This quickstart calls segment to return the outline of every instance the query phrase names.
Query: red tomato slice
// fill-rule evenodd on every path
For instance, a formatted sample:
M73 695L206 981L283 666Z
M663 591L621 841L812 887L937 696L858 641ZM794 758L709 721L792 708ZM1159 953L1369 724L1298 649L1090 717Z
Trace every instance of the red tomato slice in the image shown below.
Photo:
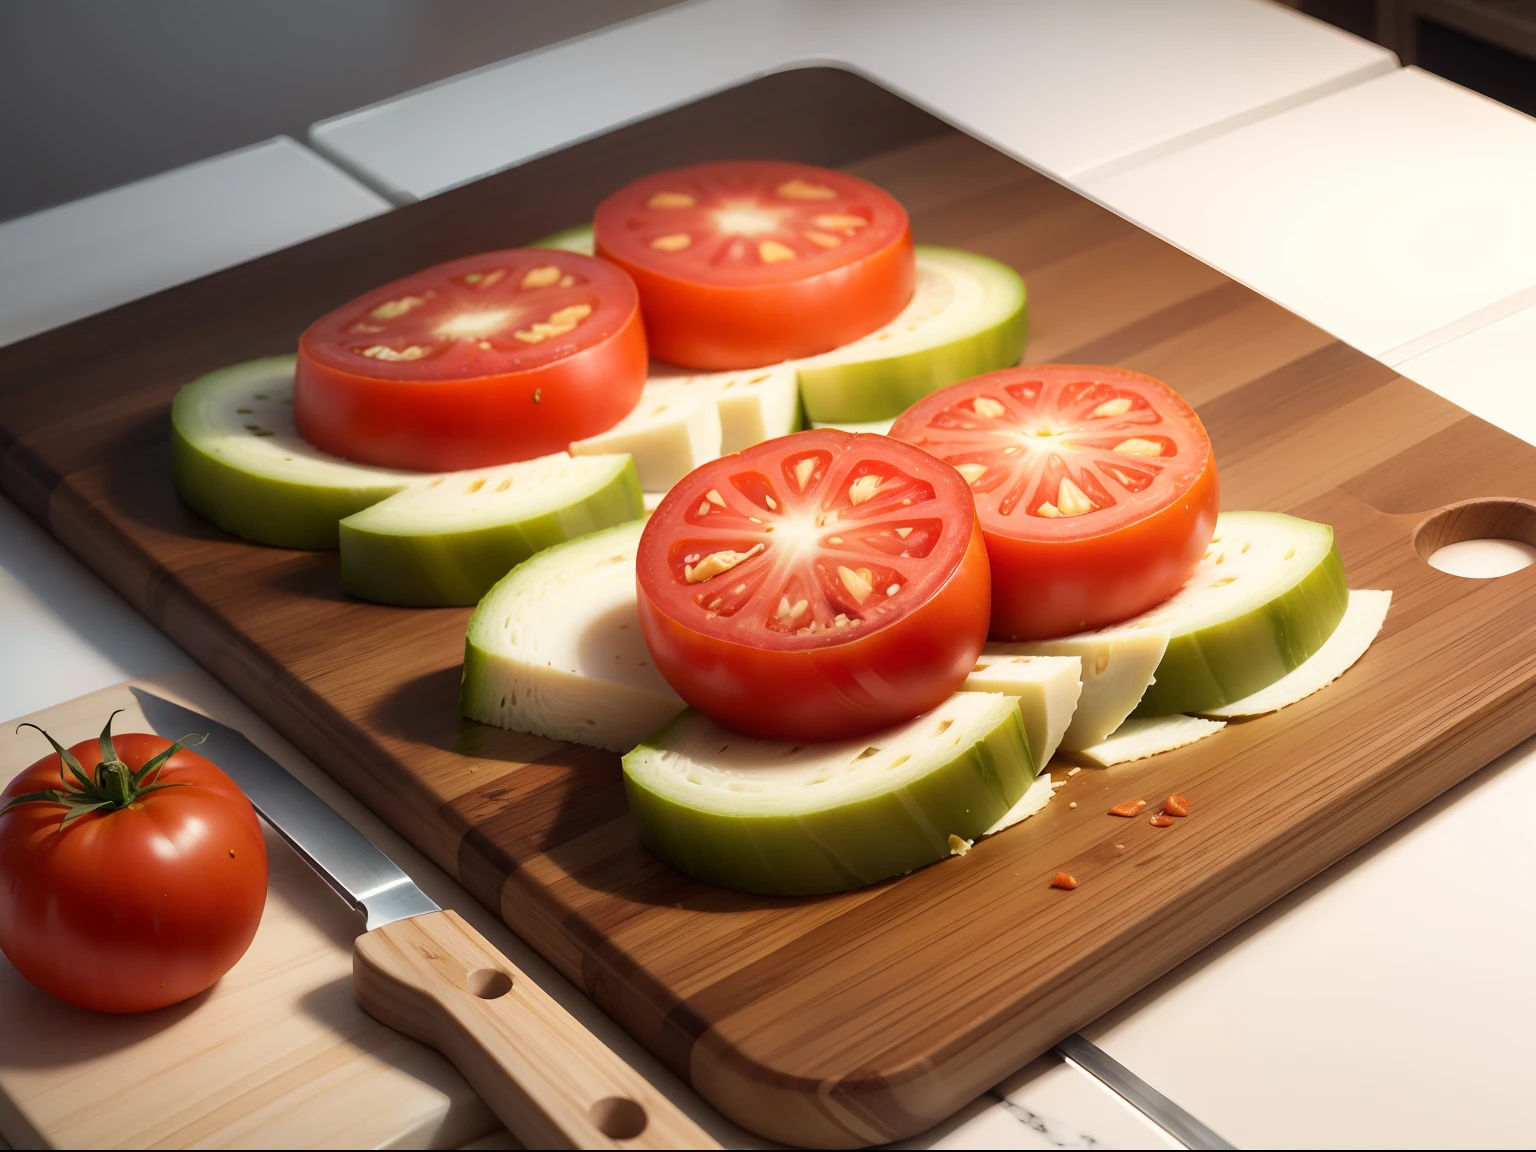
M687 703L729 728L764 738L823 740L854 736L906 721L947 699L971 671L986 635L991 590L985 548L965 481L952 469L924 453L881 436L818 429L773 440L701 466L678 483L652 516L639 543L637 569L641 626L658 669Z
M453 470L532 458L563 450L572 442L608 429L633 408L647 374L648 354L634 285L622 271L591 257L553 249L513 249L486 253L439 265L370 292L315 322L301 337L295 383L295 421L300 434L326 452L369 464L419 470Z
M997 371L953 385L922 399L899 418L889 433L950 463L969 480L985 535L993 573L992 638L1031 641L1103 626L1134 616L1171 596L1190 576L1213 535L1219 502L1216 467L1208 436L1192 408L1166 384L1139 373L1104 367L1037 365Z
M598 207L594 222L597 253L626 269L638 286L653 355L662 360L703 370L754 367L829 351L871 332L891 320L910 301L914 280L914 258L908 215L900 203L874 185L844 173L802 164L769 161L722 161L654 174L615 192Z

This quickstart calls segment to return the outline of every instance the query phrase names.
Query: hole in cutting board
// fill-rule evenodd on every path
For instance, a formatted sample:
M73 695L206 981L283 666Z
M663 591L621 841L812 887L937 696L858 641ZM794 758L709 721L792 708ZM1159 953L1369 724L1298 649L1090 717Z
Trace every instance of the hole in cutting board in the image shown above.
M634 1100L621 1097L607 1097L596 1102L589 1108L589 1114L594 1123L605 1136L617 1140L633 1139L643 1132L648 1121L644 1108Z
M496 999L508 993L512 987L512 979L505 972L495 969L480 969L468 973L466 977L466 987L475 995L483 999Z
M1536 504L1511 498L1468 500L1442 509L1422 522L1415 531L1414 544L1420 558L1437 569L1463 578L1486 579L1506 575L1536 563Z

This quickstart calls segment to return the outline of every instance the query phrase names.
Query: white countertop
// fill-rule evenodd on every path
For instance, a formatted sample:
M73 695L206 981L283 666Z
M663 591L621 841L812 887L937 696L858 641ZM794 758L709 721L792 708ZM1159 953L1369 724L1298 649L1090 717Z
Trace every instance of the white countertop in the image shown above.
M1155 156L1394 69L1395 57L1378 47L1264 0L950 0L838 0L700 0L505 62L312 126L310 143L398 201L423 198L579 140L771 72L811 63L837 63L865 73L940 116L1049 172L1072 179ZM510 109L535 109L539 115L507 114Z
M1395 366L1423 349L1490 321L1502 309L1518 307L1536 285L1536 120L1415 68L1401 69L1127 171L1082 180L1085 192L1367 353Z
M388 202L289 138L279 138L0 225L0 346L274 251L389 210Z
M927 107L1070 181L1367 351L1396 356L1398 369L1528 440L1536 433L1536 384L1529 351L1536 337L1535 123L1422 73L1394 70L1390 55L1260 0L1175 0L1171 3L989 4L895 5L778 3L747 6L716 0L677 8L314 128L314 139L399 199L419 197L793 61L868 48L859 66ZM1528 905L1536 877L1518 822L1533 771L1522 748L1212 947L1087 1030L1114 1056L1236 1144L1528 1143L1521 1089L1533 1079L1531 937L1504 909ZM0 712L10 716L187 659L7 504L0 503L0 648L37 654L27 671L0 670ZM942 1128L915 1146L1167 1146L1171 1143L1095 1082L1053 1058L1036 1064ZM16 250L46 266L47 246L6 249L7 231L77 206L0 226L0 343L383 210L385 203L290 142L279 142L286 162L351 186L292 199L342 204L335 217L231 257L223 236L159 211L156 227L195 257L104 295L81 294L40 312L4 294ZM506 108L533 92L553 115L532 133L521 116L504 133L476 131L475 107ZM583 998L513 941L508 951L577 1011ZM644 1070L653 1062L587 1005L578 1015ZM605 78L569 99L547 99L574 74ZM679 53L697 33L717 51ZM1457 879L1471 863L1481 878L1470 890ZM50 226L64 255L70 229Z

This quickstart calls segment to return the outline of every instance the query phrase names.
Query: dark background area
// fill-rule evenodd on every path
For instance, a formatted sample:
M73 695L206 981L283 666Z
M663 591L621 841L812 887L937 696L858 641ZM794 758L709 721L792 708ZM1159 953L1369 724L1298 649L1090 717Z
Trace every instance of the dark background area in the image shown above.
M283 134L303 141L308 125L454 75L670 6L673 0L89 0L0 0L0 222ZM1391 48L1404 59L1536 116L1536 0L1276 0ZM537 115L531 108L507 114Z
M1495 99L1529 115L1536 116L1536 0L1278 0L1294 8L1395 51L1404 65L1415 65Z
M0 0L0 222L284 134L303 141L310 123L393 97L420 86L669 6L674 0L162 0Z

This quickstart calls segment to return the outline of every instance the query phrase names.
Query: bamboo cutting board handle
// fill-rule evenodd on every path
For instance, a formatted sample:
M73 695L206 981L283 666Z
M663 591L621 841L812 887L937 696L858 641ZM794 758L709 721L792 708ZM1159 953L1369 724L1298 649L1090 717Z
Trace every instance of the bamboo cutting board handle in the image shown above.
M396 921L359 936L354 947L354 983L359 1004L380 1021L439 1050L450 1060L517 1139L529 1147L600 1148L716 1148L720 1146L513 965L455 912L448 910Z

